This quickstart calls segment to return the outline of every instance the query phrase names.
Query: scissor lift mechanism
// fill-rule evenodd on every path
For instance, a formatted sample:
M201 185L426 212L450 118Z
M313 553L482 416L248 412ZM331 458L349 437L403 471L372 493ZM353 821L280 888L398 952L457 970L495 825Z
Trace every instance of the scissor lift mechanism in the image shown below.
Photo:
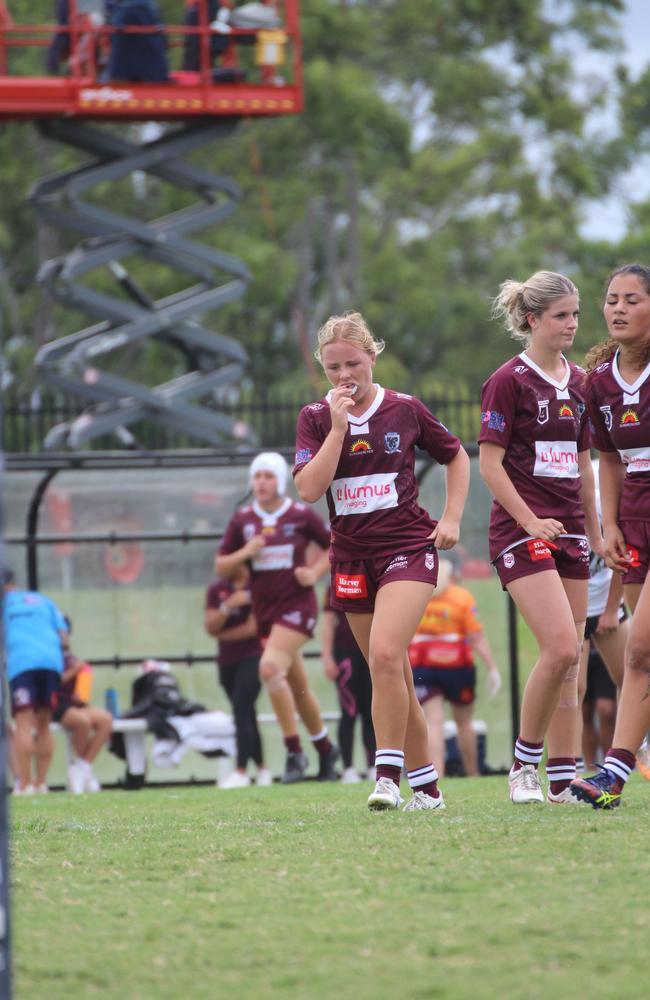
M147 418L214 445L237 434L238 424L233 418L192 401L221 386L240 383L247 357L245 349L234 339L208 330L197 317L243 296L250 275L246 266L234 257L188 238L189 233L223 221L231 214L241 193L233 181L182 161L182 157L203 144L226 140L236 126L235 119L189 125L142 146L81 122L59 120L39 123L44 135L94 155L90 163L37 183L30 197L36 209L48 223L72 230L86 237L69 255L46 262L38 275L44 289L58 302L100 320L82 331L47 344L39 350L35 363L44 382L82 398L90 406L72 423L58 425L48 434L45 447L80 447L88 441ZM198 194L201 202L152 222L143 222L92 204L85 196L93 186L126 177L136 170L153 175ZM102 369L102 358L149 338L161 338L180 349L194 370L152 388ZM120 262L136 254L192 275L197 281L190 288L153 302ZM80 280L96 268L108 268L129 298L93 290Z

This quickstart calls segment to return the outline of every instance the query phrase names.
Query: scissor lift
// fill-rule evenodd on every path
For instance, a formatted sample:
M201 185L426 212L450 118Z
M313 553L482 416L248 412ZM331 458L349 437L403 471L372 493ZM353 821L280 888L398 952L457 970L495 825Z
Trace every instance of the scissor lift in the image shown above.
M78 449L94 438L115 433L124 444L136 444L128 427L146 418L214 446L234 438L252 440L252 433L228 415L198 401L222 386L239 384L248 358L244 349L234 338L208 330L200 321L201 316L244 295L249 277L246 265L229 254L197 242L190 234L227 219L241 195L237 183L187 162L186 157L200 146L226 141L242 118L296 113L303 109L298 0L265 3L281 25L273 30L232 27L219 65L232 82L216 82L211 60L207 0L199 0L198 26L164 26L171 53L190 32L199 35L200 64L196 71L170 71L168 82L159 84L98 79L97 55L110 46L115 30L88 16L94 0L70 0L70 25L15 25L0 0L0 120L35 120L43 135L91 156L84 165L37 183L30 197L35 208L48 223L76 232L82 239L70 253L43 265L38 278L54 300L89 316L94 325L42 346L35 361L44 382L82 399L87 409L77 419L52 429L45 440L46 447ZM146 223L99 206L86 197L95 185L117 182L138 170L196 194L199 202L163 218ZM107 356L142 343L155 337L182 352L188 372L152 388L101 367ZM21 49L48 46L56 31L70 34L69 76L19 76L15 71ZM190 275L190 287L153 301L126 268L134 254ZM105 129L104 123L129 123L153 120L171 123L154 141L137 141L130 131ZM93 289L84 278L97 269L110 272L116 284L116 295ZM237 70L239 43L254 44L257 55L250 79ZM161 27L124 29L126 33L161 31ZM278 52L286 52L286 57L280 66Z

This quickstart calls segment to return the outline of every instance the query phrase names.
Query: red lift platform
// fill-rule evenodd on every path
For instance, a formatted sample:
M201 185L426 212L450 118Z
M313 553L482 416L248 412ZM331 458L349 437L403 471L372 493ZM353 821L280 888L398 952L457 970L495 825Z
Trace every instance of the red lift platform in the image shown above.
M199 0L199 24L194 29L185 25L164 25L172 67L175 53L190 33L200 37L200 63L195 71L170 70L169 82L158 84L103 79L99 65L101 54L108 52L115 29L97 22L90 11L93 0L69 0L69 25L16 23L12 19L8 4L0 0L0 120L19 120L62 117L108 121L189 119L208 116L268 116L298 113L303 109L303 97L298 0L268 0L263 5L278 13L279 28L230 27L228 45L218 60L221 69L239 69L243 56L248 65L247 77L238 82L214 82L209 46L214 32L208 21L207 0ZM36 49L44 70L47 50L56 32L70 35L69 76L30 75L27 69L37 61L32 55ZM130 27L123 30L128 34L150 34L160 28Z

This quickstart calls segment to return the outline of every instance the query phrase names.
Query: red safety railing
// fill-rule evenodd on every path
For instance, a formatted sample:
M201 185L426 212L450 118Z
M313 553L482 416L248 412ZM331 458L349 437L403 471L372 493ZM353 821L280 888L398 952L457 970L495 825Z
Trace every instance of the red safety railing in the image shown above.
M208 114L238 116L294 113L303 109L299 0L266 0L266 5L278 13L278 27L229 27L227 35L215 30L208 21L208 0L198 0L198 25L167 24L116 28L97 19L77 0L69 0L68 24L15 23L5 2L0 0L0 120L58 116L103 119L182 118ZM167 82L155 82L111 79L106 73L113 39L117 32L131 36L165 33L171 66ZM69 54L64 75L47 74L45 54L55 36L69 39ZM199 37L198 64L190 69L175 68L175 55L194 35ZM20 52L41 49L43 72L34 72L33 59L25 60L27 72L21 72ZM217 34L224 48L213 61L212 42Z

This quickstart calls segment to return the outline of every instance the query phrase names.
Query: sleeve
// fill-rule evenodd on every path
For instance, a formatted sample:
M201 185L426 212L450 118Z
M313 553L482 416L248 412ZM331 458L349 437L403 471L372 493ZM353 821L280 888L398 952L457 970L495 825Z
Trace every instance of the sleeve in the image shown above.
M484 628L478 618L477 611L477 607L473 596L466 590L464 614L464 626L466 635L482 633Z
M235 552L243 546L244 543L241 528L236 514L231 520L228 525L225 532L218 549L219 553L225 555Z
M450 432L440 420L432 414L428 408L418 399L413 396L413 401L419 426L419 434L416 442L417 446L427 452L441 465L446 465L456 456L461 446L460 440Z
M227 585L222 581L214 581L206 591L205 604L205 609L218 609L222 603L229 595Z
M292 472L293 477L307 464L311 461L322 445L322 439L318 431L313 414L308 407L303 407L299 414L297 426L295 456Z
M57 631L69 632L69 627L65 617L61 611L53 602L48 600L52 621L54 626Z
M508 377L504 372L497 371L486 381L483 387L481 401L481 427L478 439L479 443L493 443L507 449L511 438L517 406L518 398L517 385L512 377Z
M613 452L617 450L612 443L608 427L608 422L611 426L611 407L600 408L595 396L593 383L588 379L587 386L587 410L590 427L591 446L600 451Z
M307 536L324 549L329 548L331 537L331 532L322 519L312 508L306 508L306 520Z

